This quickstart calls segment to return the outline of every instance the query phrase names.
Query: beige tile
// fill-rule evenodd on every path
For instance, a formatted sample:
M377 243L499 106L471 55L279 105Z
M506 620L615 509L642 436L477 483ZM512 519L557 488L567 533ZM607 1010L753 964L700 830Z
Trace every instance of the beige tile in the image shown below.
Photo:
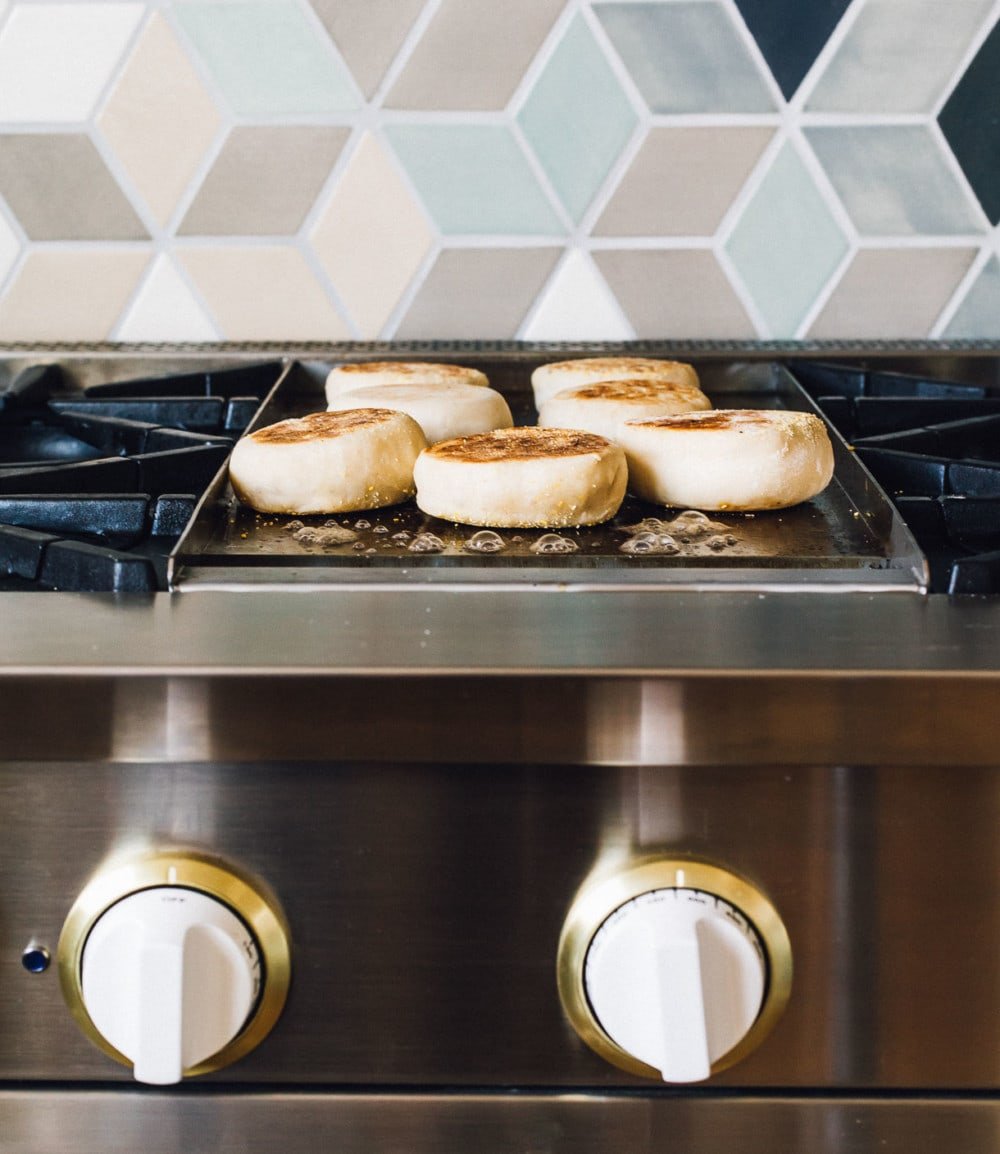
M349 331L300 252L290 246L225 247L217 246L182 249L178 256L203 298L223 338L230 340L338 340L350 336Z
M377 88L390 64L400 49L409 31L427 0L312 0L312 5L346 62L365 97L370 98Z
M341 299L358 326L361 338L377 337L433 244L433 235L423 213L378 142L368 134L357 148L311 234L311 242Z
M504 4L489 0L443 0L405 67L386 98L386 107L399 109L472 110L500 109L506 106L525 71L564 5L562 0L505 0Z
M772 138L775 130L763 127L652 127L593 231L602 236L713 235Z
M755 337L754 326L710 250L611 250L593 252L594 259L632 324L639 339L696 339L700 338L743 339Z
M295 235L314 203L351 131L348 127L298 126L246 126L233 128L179 228L179 235L223 236L228 235L263 236Z
M807 335L812 338L923 338L928 336L934 324L976 256L976 250L969 248L906 249L862 250L858 252Z
M47 248L30 252L10 287L0 301L0 339L11 341L100 341L108 339L151 257L148 249L104 250L93 248L66 251Z
M220 125L219 113L191 63L162 16L154 14L121 74L97 124L160 225L168 221L215 137Z
M493 249L449 249L441 252L395 334L401 339L509 339L515 336L531 306L547 281L561 253L559 248Z
M148 233L87 135L80 133L30 133L0 135L0 193L31 240L129 240L146 238Z

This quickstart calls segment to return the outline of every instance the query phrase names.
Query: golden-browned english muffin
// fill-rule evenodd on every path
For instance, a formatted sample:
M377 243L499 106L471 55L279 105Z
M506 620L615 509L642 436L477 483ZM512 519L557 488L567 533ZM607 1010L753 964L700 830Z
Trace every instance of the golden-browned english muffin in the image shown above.
M577 430L543 429L518 427L442 442L421 453L414 468L418 507L434 516L464 524L493 527L563 527L596 524L614 516L626 491L627 469L621 448L602 437Z
M427 442L418 424L405 413L387 409L357 408L348 411L315 413L264 427L238 441L230 457L229 474L236 497L257 511L296 514L347 512L393 505L409 498L414 494L413 465Z
M651 358L617 356L586 358L551 363L540 366L533 371L531 381L537 409L549 398L562 391L604 381L633 379L664 380L694 388L700 388L699 376L691 364Z
M489 387L489 381L486 375L478 369L453 364L426 362L400 362L372 361L345 363L334 367L327 376L325 388L328 403L341 394L384 385L461 384Z
M822 491L831 480L834 464L832 445L823 422L815 416L797 411L748 410L713 410L651 420L625 422L618 436L628 458L630 490L643 499L671 506L713 511L781 509L808 500Z
M435 384L417 385L389 385L375 386L356 393L341 394L329 401L328 410L335 411L367 405L405 412L419 423L430 445L442 440L513 426L510 410L503 396L491 388L461 384Z
M542 427L577 428L617 440L620 427L625 421L650 419L712 408L710 400L698 387L659 379L632 378L623 380L600 382L561 391L543 402L540 406L538 424Z

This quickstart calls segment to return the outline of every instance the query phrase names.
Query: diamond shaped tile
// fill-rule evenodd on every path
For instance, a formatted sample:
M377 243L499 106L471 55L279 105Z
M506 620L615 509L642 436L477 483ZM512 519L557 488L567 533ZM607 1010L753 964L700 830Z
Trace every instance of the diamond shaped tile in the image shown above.
M0 284L1 286L16 261L20 251L20 240L15 230L8 222L2 212L0 212Z
M164 18L154 13L125 64L98 121L99 129L159 224L166 224L214 139L220 124L220 115L191 62Z
M998 129L1000 102L1000 23L992 30L949 98L939 116L939 124L951 148L992 223L1000 222L1000 133Z
M606 281L620 303L638 338L661 339L752 339L756 334L752 323L712 252L706 249L598 250L592 256Z
M515 337L534 301L550 276L561 253L560 248L507 248L445 249L439 255L394 335L401 339L510 339Z
M145 238L148 234L120 187L108 170L90 138L81 133L31 133L0 135L0 193L31 240L129 240Z
M528 320L518 335L522 340L615 341L631 339L636 335L616 299L588 256L578 250L571 250L561 263L536 303Z
M941 96L992 5L992 0L867 0L809 97L806 106L808 111L898 113L930 111Z
M492 0L443 0L386 99L386 107L402 109L483 110L504 108L563 5L563 0L506 0L501 5Z
M857 253L819 316L809 330L809 336L818 339L856 338L877 338L919 339L929 336L936 321L968 270L976 254L975 248L920 248L862 250Z
M969 288L964 298L948 323L942 335L950 339L1000 339L1000 261L993 254Z
M88 248L60 250L51 246L29 252L0 302L0 340L75 341L107 341L150 258L148 250Z
M594 232L602 236L713 236L724 216L773 137L774 129L761 127L688 126L682 127L652 127L600 218Z
M510 130L503 125L392 123L385 128L386 137L406 170L436 225L446 235L496 234L555 235L565 231Z
M15 4L0 34L0 121L38 123L47 121L80 122L88 118L143 15L144 5L140 3L78 3Z
M522 130L572 218L578 223L634 130L638 118L582 16L577 16L568 28L530 92L517 118Z
M214 0L188 0L173 6L181 25L235 113L250 118L275 115L322 115L353 109L360 104L355 89L328 40L316 36L315 29L299 5L291 0L235 0L231 3Z
M218 333L174 264L166 255L157 257L145 280L118 326L115 336L120 341L183 342L214 341L220 339Z
M431 228L404 181L374 136L367 135L351 157L347 167L322 211L312 232L310 240L344 306L356 322L362 339L378 336L434 243Z
M785 144L744 210L725 246L728 255L768 327L769 337L786 338L794 336L820 290L835 271L847 251L847 242L812 178L790 143Z
M790 99L850 5L851 0L761 0L736 0L739 10L755 39L786 99Z
M921 125L818 127L806 130L806 137L818 157L858 232L864 236L968 234L985 231L986 223L980 211L957 180L931 133Z
M229 340L336 340L347 338L350 333L301 253L296 248L274 245L240 246L184 248L179 253L179 259L205 302L223 338Z
M774 110L775 101L741 34L723 4L702 0L672 0L661 2L595 3L594 10L647 104L653 113L761 112Z
M378 87L390 64L401 48L411 27L424 6L427 0L312 0L312 5L347 64L365 97L370 99Z
M285 125L281 126L238 126L232 130L178 230L179 235L294 235L298 231L325 182L351 130L345 127L304 126Z

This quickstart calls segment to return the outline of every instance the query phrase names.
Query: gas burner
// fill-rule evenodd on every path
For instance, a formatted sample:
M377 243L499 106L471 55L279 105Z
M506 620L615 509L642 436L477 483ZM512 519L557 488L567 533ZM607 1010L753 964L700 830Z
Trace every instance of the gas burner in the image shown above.
M931 571L931 592L990 595L1000 593L1000 398L979 386L850 366L803 361L789 367L887 493L926 554Z
M0 396L0 588L148 592L166 588L166 559L207 486L224 463L234 443L285 368L278 362L218 370L115 381L72 390L59 364L37 365L24 370Z

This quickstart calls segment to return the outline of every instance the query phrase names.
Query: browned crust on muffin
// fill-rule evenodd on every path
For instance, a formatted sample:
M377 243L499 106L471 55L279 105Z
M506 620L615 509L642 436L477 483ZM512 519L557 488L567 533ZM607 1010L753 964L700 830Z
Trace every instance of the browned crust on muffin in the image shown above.
M644 377L604 381L569 388L554 395L561 398L605 399L624 402L645 402L659 398L707 399L700 388L686 382L674 381L663 378Z
M399 418L400 414L394 410L358 407L353 409L333 412L318 412L299 418L291 418L260 429L249 435L252 439L260 443L273 444L291 444L314 440L332 439L354 430L376 426Z
M573 374L580 371L591 372L605 372L618 374L624 371L634 372L635 377L649 379L658 375L671 380L681 379L693 382L697 381L697 373L690 363L650 358L630 357L599 357L595 358L585 358L549 363L539 367L544 368L547 375L557 376L566 373Z
M397 376L403 381L411 377L424 377L432 373L443 380L466 383L470 378L482 376L479 372L460 365L430 362L416 362L374 361L372 362L354 362L338 365L335 370L338 375L364 377L373 375L390 374Z
M435 457L473 463L575 456L605 452L611 444L605 437L577 430L527 427L517 427L443 441L426 450Z
M631 427L656 427L680 431L693 430L730 429L757 425L787 426L791 423L786 418L791 414L774 410L713 410L628 422ZM800 418L808 418L810 414L793 414Z

